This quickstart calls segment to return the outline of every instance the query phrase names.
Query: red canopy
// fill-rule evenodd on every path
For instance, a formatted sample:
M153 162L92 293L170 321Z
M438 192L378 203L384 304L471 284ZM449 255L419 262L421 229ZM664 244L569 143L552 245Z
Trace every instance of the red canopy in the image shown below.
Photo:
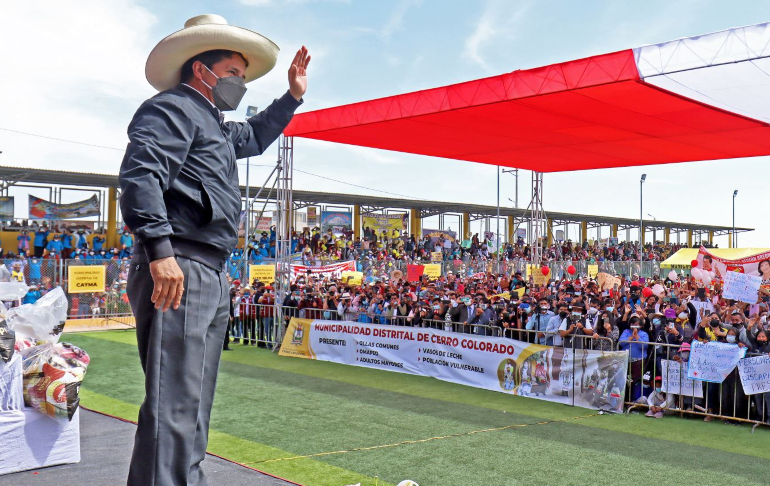
M663 89L641 79L632 49L619 52L442 87L305 113L296 115L285 131L285 135L547 172L565 171L770 155L770 125Z

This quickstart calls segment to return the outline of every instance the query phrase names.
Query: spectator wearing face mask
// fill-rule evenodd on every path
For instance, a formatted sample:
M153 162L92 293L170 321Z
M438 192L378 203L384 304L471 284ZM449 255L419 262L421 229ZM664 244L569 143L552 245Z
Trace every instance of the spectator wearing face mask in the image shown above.
M699 326L697 333L697 339L702 342L727 342L727 337L728 331L721 323L718 314L714 312L709 315L707 319L704 319Z
M662 391L662 377L656 376L654 381L655 387L654 391L646 398L642 397L643 402L649 407L648 411L645 415L648 417L659 419L664 416L664 409L671 409L674 405L674 395Z
M535 313L529 318L525 327L528 330L538 331L534 338L536 344L547 345L549 340L553 343L553 337L547 334L548 329L548 325L554 314L550 309L550 306L547 299L540 299Z
M586 347L584 336L594 336L593 328L586 322L582 312L583 308L579 305L573 305L570 311L569 319L562 322L559 328L559 333L563 340L563 344L565 348L582 349Z
M629 328L623 331L619 339L619 348L622 350L629 350L630 360L642 360L647 358L649 341L649 335L642 328L641 318L638 316L633 316L629 321ZM645 343L643 344L636 344L638 343Z
M550 339L546 339L546 345L558 346L562 346L563 339L559 331L563 323L565 329L568 327L569 307L565 302L559 302L557 309L557 313L550 318L546 329L547 335Z
M593 327L595 337L605 339L599 339L592 349L608 351L613 349L619 338L620 333L618 328L611 313L605 310L599 314L599 319Z
M461 332L469 333L470 329L469 324L475 316L475 307L470 296L463 296L457 306L452 309L451 314L452 322L459 323L463 326L460 329Z
M492 330L490 326L494 325L495 321L495 312L489 305L489 299L483 298L475 311L475 315L471 322L474 327L475 335L490 336L492 335Z

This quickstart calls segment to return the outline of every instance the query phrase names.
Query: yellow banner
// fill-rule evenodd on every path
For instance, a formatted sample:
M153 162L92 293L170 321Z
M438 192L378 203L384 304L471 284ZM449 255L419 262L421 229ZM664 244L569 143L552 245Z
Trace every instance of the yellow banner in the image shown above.
M262 283L268 285L272 285L275 281L275 265L249 265L249 280L248 285L251 286L255 279Z
M353 286L361 286L363 281L364 276L362 272L352 271L341 271L341 281L345 284Z
M587 268L588 275L589 279L595 279L598 274L598 265L588 265Z
M434 262L441 262L443 259L443 253L441 252L431 252L431 261Z
M105 286L106 266L99 265L89 266L78 266L70 265L68 268L68 293L81 293L104 292Z
M441 277L441 264L425 264L424 267L424 275L428 276L431 279L437 279Z
M400 237L402 229L405 229L406 215L404 214L378 215L362 215L363 227L375 230L377 236L380 238L384 230L389 237Z
M312 323L313 319L302 319L293 317L290 322L286 330L279 354L281 356L285 356L311 359L315 359L315 356L310 345L310 327Z
M527 275L532 277L534 285L547 285L549 279L549 275L543 275L541 269L540 265L527 264Z

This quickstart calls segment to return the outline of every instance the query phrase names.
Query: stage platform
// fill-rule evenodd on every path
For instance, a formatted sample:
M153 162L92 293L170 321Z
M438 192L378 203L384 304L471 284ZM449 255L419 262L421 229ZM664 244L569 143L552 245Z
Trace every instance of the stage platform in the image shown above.
M135 428L134 424L97 413L81 409L81 463L62 465L0 476L0 483L4 486L58 486L65 485L114 486L125 485L133 443ZM208 454L202 465L210 485L247 486L283 486L293 484Z

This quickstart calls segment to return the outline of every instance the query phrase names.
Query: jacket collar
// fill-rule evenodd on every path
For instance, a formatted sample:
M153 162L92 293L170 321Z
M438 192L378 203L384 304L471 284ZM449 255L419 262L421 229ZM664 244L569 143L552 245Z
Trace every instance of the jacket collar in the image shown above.
M194 88L184 83L180 83L176 89L187 96L192 99L210 112L211 112L215 119L221 122L222 112L207 99L204 95Z

